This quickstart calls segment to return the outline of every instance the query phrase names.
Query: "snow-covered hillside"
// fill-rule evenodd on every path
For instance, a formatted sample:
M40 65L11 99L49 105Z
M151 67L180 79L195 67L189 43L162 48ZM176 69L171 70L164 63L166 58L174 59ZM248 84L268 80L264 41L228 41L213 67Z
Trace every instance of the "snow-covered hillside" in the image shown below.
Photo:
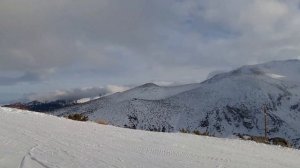
M270 137L281 137L286 139L296 147L300 146L300 60L289 60L287 61L275 61L263 64L247 66L242 67L233 71L219 74L199 84L188 85L177 87L161 87L151 84L144 85L127 91L122 93L113 94L85 104L59 110L52 113L55 115L67 115L71 113L82 113L89 116L91 120L103 119L114 125L124 127L128 127L147 130L166 131L172 132L182 129L187 129L191 131L198 131L220 137L225 137L235 134L246 134L260 136L264 135L264 122L262 109L265 105L268 109L268 124Z
M175 95L189 90L194 89L200 86L200 84L190 84L178 86L171 86L167 87L159 86L155 84L151 83L148 83L137 87L123 92L119 92L108 96L105 96L87 103L78 105L63 109L58 110L53 113L52 114L60 116L62 115L66 115L70 113L84 113L88 114L93 113L97 110L103 108L108 110L111 108L113 108L119 104L123 102L125 102L138 99L147 100L159 100L170 97Z
M111 168L137 167L144 168L151 168L155 167L160 168L180 168L184 167L189 168L197 167L214 168L279 168L298 168L300 164L300 151L292 149L266 145L252 142L233 139L222 139L177 133L159 133L119 128L111 126L106 126L93 123L87 123L74 121L43 114L5 108L0 108L0 167L4 168Z

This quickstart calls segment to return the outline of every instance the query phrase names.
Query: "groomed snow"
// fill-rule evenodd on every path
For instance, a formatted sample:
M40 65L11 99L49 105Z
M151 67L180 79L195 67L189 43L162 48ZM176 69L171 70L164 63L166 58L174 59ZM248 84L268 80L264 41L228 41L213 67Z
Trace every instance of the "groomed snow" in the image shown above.
M292 149L254 143L254 142L230 139L223 139L176 133L158 133L127 129L101 125L89 122L87 123L74 121L43 114L5 108L0 108L0 167L3 168L126 168L155 168L159 167L170 168L194 168L222 168L229 167L244 168L248 167L263 168L299 168L300 162L300 151Z

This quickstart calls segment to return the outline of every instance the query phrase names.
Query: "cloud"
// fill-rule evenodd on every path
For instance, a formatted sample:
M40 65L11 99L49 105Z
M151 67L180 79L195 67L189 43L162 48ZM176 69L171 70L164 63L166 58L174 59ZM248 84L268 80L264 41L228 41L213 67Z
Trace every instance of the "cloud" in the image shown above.
M36 100L41 101L46 101L65 100L78 100L84 98L91 98L101 96L118 92L121 92L126 90L130 88L125 86L107 85L109 86L103 87L95 87L81 88L77 88L69 90L57 90L52 92L44 93L32 93L24 95L24 100L28 101L32 101Z
M100 1L90 0L85 1L59 0L47 1L29 0L25 2L20 0L15 1L3 0L0 5L1 38L0 42L1 56L0 69L5 70L36 71L52 68L62 69L74 65L98 66L105 69L121 67L114 73L121 71L122 67L132 71L132 64L143 64L142 68L146 71L150 67L159 64L159 66L178 66L196 64L200 66L212 66L220 64L219 60L225 60L230 66L249 63L247 62L279 58L284 58L283 54L293 57L299 53L299 38L292 36L299 32L299 1L291 1L273 0L275 1L247 0L236 1L230 0L225 2L221 0L212 1L206 0L202 1L192 0L183 1L173 0L160 1L134 0L127 1L115 0L104 0Z
M149 2L144 0L140 1L132 0L127 2L106 0L100 1L90 0L86 1L54 0L48 2L44 1L30 0L26 2L22 1L16 1L2 0L0 5L1 33L2 36L0 45L2 50L3 61L1 61L1 69L17 68L22 70L27 69L41 69L72 64L77 61L84 61L90 63L96 60L101 65L109 61L110 53L106 52L112 48L139 48L145 47L145 44L152 43L156 40L160 40L155 35L155 27L164 21L164 17L157 17L150 8L161 11L160 7L155 5L157 1ZM4 63L10 63L8 66ZM15 64L11 63L16 60Z
M1 77L0 75L0 86L3 85L7 86L8 85L14 85L18 83L29 82L36 82L41 80L41 76L37 75L39 74L30 73L26 73L18 77L7 77L5 76Z
M117 84L142 83L152 81L183 82L204 80L209 72L221 69L228 70L246 64L259 63L272 60L299 58L300 52L300 19L299 0L274 0L270 1L254 0L213 0L150 0L99 0L53 0L49 1L31 0L0 0L0 84L17 84L28 82L58 83L63 82L70 87L79 87L71 85L79 78L82 84L101 81L101 85L112 83ZM21 74L38 74L37 76L23 78ZM16 74L8 77L2 74L11 74Z

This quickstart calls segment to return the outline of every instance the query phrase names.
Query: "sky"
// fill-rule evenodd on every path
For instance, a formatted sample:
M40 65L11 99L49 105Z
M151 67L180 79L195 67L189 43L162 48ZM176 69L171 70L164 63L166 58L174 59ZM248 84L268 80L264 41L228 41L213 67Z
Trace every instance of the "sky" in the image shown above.
M200 82L206 79L209 72L230 70L243 65L260 63L275 60L298 59L300 52L300 0L150 0L25 0L0 0L0 103L12 101L19 99L55 98L59 95L67 96L76 92L86 96L92 94L116 92L141 84L149 82L155 82L159 84L174 84Z

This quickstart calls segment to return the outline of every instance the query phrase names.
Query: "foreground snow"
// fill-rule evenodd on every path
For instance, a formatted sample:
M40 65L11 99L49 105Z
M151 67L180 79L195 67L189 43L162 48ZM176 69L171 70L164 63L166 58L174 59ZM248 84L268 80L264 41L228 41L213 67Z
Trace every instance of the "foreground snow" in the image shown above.
M111 167L117 168L124 167L130 168L141 167L164 167L168 168L197 167L213 168L220 167L233 167L242 168L246 167L279 168L298 168L300 164L300 151L276 146L271 146L238 140L205 137L176 133L159 133L140 131L100 125L93 123L86 123L73 121L42 114L4 108L0 108L0 167L3 168L72 168L104 168Z

